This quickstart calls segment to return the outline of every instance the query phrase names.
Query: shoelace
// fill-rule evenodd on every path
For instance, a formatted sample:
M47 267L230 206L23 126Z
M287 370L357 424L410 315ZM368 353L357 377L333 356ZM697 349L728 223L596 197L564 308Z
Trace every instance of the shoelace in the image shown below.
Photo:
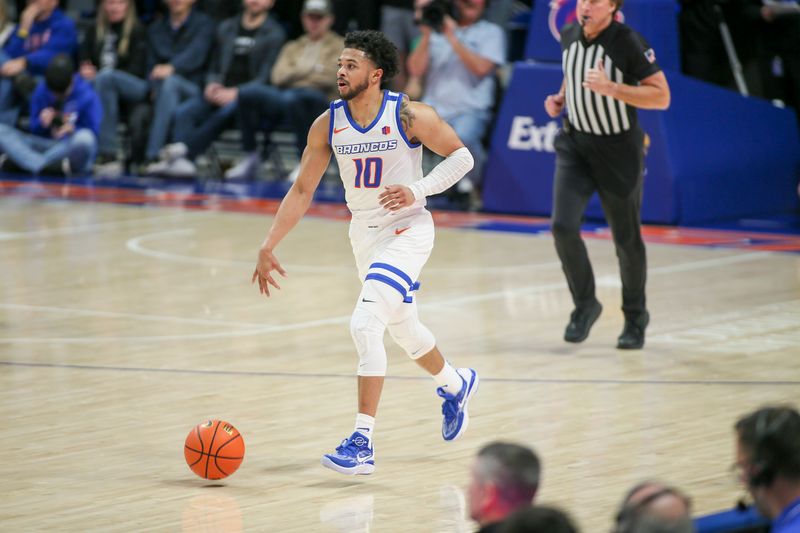
M336 448L337 453L345 455L344 453L346 450L346 455L355 457L358 454L359 448L350 438L343 440L341 445Z
M455 397L451 400L445 399L442 405L442 413L446 419L454 419L457 415L457 400Z

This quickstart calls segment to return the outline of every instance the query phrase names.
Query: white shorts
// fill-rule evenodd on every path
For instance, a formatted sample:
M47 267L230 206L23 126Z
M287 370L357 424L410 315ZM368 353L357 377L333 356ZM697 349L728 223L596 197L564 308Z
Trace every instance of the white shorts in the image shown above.
M352 219L349 235L358 271L359 279L363 283L371 266L375 264L388 265L401 272L412 282L416 282L433 249L435 232L431 214L423 207L399 218L384 216L384 220L364 219Z

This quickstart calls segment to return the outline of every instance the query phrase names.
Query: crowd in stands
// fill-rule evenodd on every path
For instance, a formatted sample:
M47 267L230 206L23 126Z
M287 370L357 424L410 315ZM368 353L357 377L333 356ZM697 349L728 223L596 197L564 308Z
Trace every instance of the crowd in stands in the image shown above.
M29 172L90 172L112 177L124 171L180 177L197 176L197 160L225 130L240 131L241 157L225 174L228 179L256 179L266 150L257 139L279 129L295 134L298 158L304 147L308 127L337 95L335 70L344 32L379 27L397 46L405 68L388 87L432 105L466 143L476 161L473 171L459 183L455 193L475 202L479 190L490 125L498 102L498 72L509 59L508 21L514 13L530 8L533 0L452 0L440 20L428 20L430 0L59 0L17 0L15 16L6 2L0 3L0 121L4 125L1 163ZM684 72L714 83L733 86L718 27L721 16L730 23L741 61L754 73L751 93L797 106L800 99L800 9L794 0L777 3L758 0L680 0L681 43ZM66 89L44 75L50 63L61 54L71 60L77 75ZM23 134L5 136L8 127ZM437 161L427 158L426 171ZM61 68L70 65L62 57Z
M613 517L612 533L692 533L699 530L720 533L800 533L800 414L796 407L787 405L764 406L742 416L733 425L734 469L737 483L746 490L759 519L754 521L749 517L723 521L704 521L701 529L692 517L692 502L684 492L659 481L649 480L638 483L627 492ZM493 442L480 449L472 464L467 497L470 517L479 525L478 533L577 533L578 529L568 513L558 508L539 504L535 500L541 481L542 464L536 452L527 446L506 442Z
M795 0L680 0L679 26L682 70L687 75L736 90L734 71L731 66L731 56L741 65L743 78L748 94L779 102L795 108L800 119L800 92L800 3ZM721 23L728 30L733 42L733 49L726 48Z

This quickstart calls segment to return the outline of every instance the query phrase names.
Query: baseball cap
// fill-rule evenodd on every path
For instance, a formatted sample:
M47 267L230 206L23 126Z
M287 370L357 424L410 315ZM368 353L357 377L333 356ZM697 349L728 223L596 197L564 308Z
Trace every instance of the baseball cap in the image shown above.
M332 10L330 5L329 0L306 0L303 6L303 13L317 13L327 15L331 14Z

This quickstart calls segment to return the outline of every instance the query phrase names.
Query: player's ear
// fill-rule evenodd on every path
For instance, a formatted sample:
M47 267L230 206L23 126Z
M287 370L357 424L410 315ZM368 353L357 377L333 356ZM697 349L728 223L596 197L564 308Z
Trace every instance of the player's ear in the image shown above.
M379 82L383 75L383 69L377 68L379 69L374 70L372 75L374 80L378 82Z

